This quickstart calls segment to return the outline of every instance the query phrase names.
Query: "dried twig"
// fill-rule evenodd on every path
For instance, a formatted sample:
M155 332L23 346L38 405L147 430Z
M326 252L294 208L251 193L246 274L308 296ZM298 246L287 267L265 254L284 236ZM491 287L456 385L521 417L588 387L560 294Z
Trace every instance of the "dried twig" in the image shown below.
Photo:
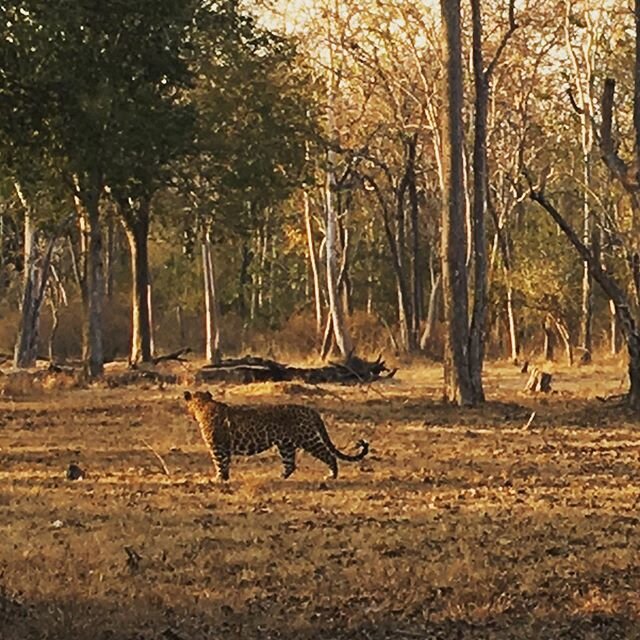
M537 412L533 411L530 416L524 428L526 430L530 428L536 416L536 413Z
M169 469L161 455L145 440L143 438L142 442L146 448L150 450L158 460L165 475L169 477L171 475Z
M136 550L129 546L125 546L124 549L127 554L127 558L126 563L131 571L135 571L139 568L139 564L142 559L142 557Z
M628 393L623 393L621 394L611 394L607 396L596 396L596 399L604 403L612 401L620 401L628 399Z

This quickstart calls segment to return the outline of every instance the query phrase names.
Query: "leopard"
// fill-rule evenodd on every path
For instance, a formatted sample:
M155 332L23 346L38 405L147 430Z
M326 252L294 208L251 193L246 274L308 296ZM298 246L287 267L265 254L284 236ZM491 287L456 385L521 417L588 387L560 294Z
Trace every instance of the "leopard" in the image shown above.
M228 481L232 455L251 456L277 446L283 465L282 478L287 479L296 469L296 450L302 449L329 466L333 480L338 477L338 459L353 462L362 460L369 453L369 443L363 439L356 442L361 451L353 455L343 453L332 443L321 415L316 409L301 404L243 405L231 405L215 400L210 391L184 391L184 397L188 414L197 422L203 439L209 451L219 481Z

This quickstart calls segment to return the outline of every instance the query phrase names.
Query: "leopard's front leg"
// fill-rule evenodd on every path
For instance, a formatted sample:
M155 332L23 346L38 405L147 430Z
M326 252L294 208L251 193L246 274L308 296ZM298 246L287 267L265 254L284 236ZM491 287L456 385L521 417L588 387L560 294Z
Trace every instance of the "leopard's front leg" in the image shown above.
M212 457L218 480L225 481L229 481L230 452L227 448L218 446L212 449Z
M199 424L202 437L211 457L216 473L218 479L226 482L229 478L229 470L231 454L231 448L228 436L225 430L226 424L217 414L212 421L200 420Z

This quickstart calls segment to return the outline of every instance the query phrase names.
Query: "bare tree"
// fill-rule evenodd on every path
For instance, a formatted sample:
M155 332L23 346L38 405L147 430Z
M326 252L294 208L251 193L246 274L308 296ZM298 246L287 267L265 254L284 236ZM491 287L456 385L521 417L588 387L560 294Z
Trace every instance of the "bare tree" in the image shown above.
M470 373L466 252L463 151L464 137L463 114L463 87L460 0L441 0L444 31L445 88L446 98L442 122L443 130L443 142L445 149L443 160L446 187L442 211L442 257L443 293L446 327L445 366L445 395L450 401L457 400L463 405L473 405L475 401Z
M473 162L473 178L472 229L474 268L474 289L473 304L469 334L469 364L474 403L483 402L485 398L482 382L487 298L487 262L485 214L487 206L488 171L487 166L487 125L491 77L499 58L516 26L514 11L514 0L509 1L509 25L488 67L484 68L481 0L471 0L473 41L472 48L475 97Z

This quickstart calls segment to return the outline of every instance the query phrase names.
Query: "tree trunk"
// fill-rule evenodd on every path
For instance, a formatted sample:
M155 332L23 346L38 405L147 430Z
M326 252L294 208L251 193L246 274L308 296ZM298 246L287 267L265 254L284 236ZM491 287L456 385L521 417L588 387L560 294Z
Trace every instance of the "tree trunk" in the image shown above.
M637 330L628 336L627 341L629 360L628 370L630 382L629 399L629 404L635 411L640 411L640 334Z
M406 160L405 172L400 184L396 190L396 201L395 230L394 243L396 248L397 274L398 316L402 346L405 351L410 352L414 350L416 344L412 342L412 326L413 326L410 288L409 283L406 252L406 232L405 195L408 185L408 178L410 163L409 153L405 150Z
M396 282L396 291L398 303L397 309L403 350L408 351L415 350L416 344L412 339L413 316L411 302L412 298L409 275L406 268L406 249L404 239L404 212L404 199L408 184L408 170L405 166L405 172L399 185L393 189L395 200L395 225L392 224L392 217L387 199L377 181L371 176L363 174L363 178L375 195L380 207L385 235L391 256L392 266Z
M470 374L468 316L463 159L463 145L464 133L462 107L463 103L463 87L461 45L460 0L440 0L445 31L444 38L446 74L446 98L443 113L443 134L445 174L447 185L443 200L442 217L442 258L443 290L446 330L445 361L445 396L452 401L458 400L461 405L474 405L475 399Z
M582 190L583 240L586 246L590 246L595 228L595 221L589 201L592 181L591 158L593 143L592 104L593 68L595 61L595 45L597 38L590 19L586 19L587 39L575 47L572 38L572 24L574 19L575 3L565 0L565 16L564 27L566 48L573 73L572 89L575 89L576 98L570 90L571 100L579 114L582 155L583 186ZM580 325L580 345L584 352L582 358L583 362L590 361L592 349L592 317L593 313L592 294L593 284L588 264L583 261L582 295Z
M115 227L113 216L109 216L107 223L107 231L106 254L105 258L106 264L105 293L108 300L111 300L113 295L114 267L116 248L116 225Z
M48 352L50 365L55 363L55 341L59 325L59 308L68 304L66 292L64 287L54 267L51 265L51 277L48 285L49 297L49 304L51 312L52 322L48 343Z
M247 322L247 302L246 298L247 288L249 288L249 294L251 294L250 287L251 279L249 271L253 256L249 246L249 238L245 237L242 242L242 258L239 272L238 283L238 287L237 310L244 327Z
M339 252L338 241L338 226L336 160L333 145L339 143L339 133L335 120L335 95L337 83L337 73L334 47L333 24L330 14L327 12L327 34L329 45L329 72L327 88L327 102L328 128L331 141L327 153L327 164L325 182L325 203L326 237L325 241L326 261L327 289L329 308L329 312L331 316L333 333L337 347L344 358L349 357L355 349L346 324L345 313L339 287L338 256ZM335 10L339 3L335 0Z
M487 299L487 258L485 220L486 202L486 188L488 183L487 164L487 128L489 89L489 79L484 70L482 47L482 21L480 0L471 0L473 28L473 62L475 97L473 164L473 200L472 209L474 272L474 289L473 304L469 334L469 364L474 403L483 403L485 399L482 381L482 375L484 356L484 339Z
M148 253L149 205L148 201L142 201L137 211L128 210L127 214L123 214L123 221L130 249L132 281L131 314L131 339L129 361L132 365L141 362L150 362L153 356L152 347L151 315L149 291L150 287Z
M35 365L37 359L39 331L41 312L50 271L50 264L55 238L50 239L43 253L39 255L37 232L34 228L29 207L23 197L18 185L15 185L25 210L24 237L24 280L21 310L21 319L17 338L14 350L14 366L18 368L27 368Z
M277 254L276 243L276 234L272 232L270 235L269 265L268 274L269 283L268 288L268 316L271 324L273 323L274 315L275 284L276 270L275 272Z
M617 317L615 309L615 306L612 301L609 301L610 317L610 351L611 355L617 355L619 350L618 332L618 326Z
M438 302L441 291L441 284L442 280L440 272L433 281L429 297L427 315L423 332L420 338L420 350L425 351L429 348L429 344L434 334L437 317Z
M24 197L18 183L15 187L24 210L23 274L23 291L21 307L21 316L18 334L14 350L14 366L22 368L34 366L37 356L37 322L34 327L34 306L37 284L37 244L36 233L32 223L30 208Z
M543 325L544 337L543 356L546 361L552 361L554 358L554 351L555 341L551 323L548 317L544 319Z
M337 214L335 206L336 183L335 176L335 169L331 164L327 170L326 183L326 245L327 289L332 325L337 347L343 357L347 357L353 352L353 344L346 325L343 301L338 285L338 250L337 241L338 237L337 220Z
M513 304L513 288L511 282L510 275L505 268L506 280L506 307L508 324L511 355L511 360L514 364L517 363L519 349L516 326L515 314Z
M83 304L84 309L83 358L85 372L90 378L102 377L104 369L103 333L103 299L104 291L103 268L102 235L99 208L100 191L95 187L88 195L86 202L88 242L86 260L86 273Z
M220 344L220 317L219 302L217 296L212 245L210 237L210 230L206 228L202 244L202 263L204 283L205 305L205 323L206 341L205 348L207 361L213 364L217 364L221 361Z
M553 315L551 317L555 325L558 334L565 348L565 352L567 359L567 364L572 367L573 363L573 351L569 331L565 321Z
M410 208L411 232L411 244L412 252L411 261L412 269L411 288L412 294L410 305L412 312L411 344L415 347L419 342L420 324L423 318L423 266L421 262L420 239L420 229L419 220L420 216L415 167L417 147L417 133L408 142L409 153L408 176L408 189Z
M505 282L506 294L505 304L509 334L510 354L511 360L514 364L518 362L519 348L516 324L516 319L513 302L512 265L510 250L510 243L505 226L505 222L507 218L507 211L503 210L500 215L497 214L491 197L491 193L487 188L486 195L487 210L491 213L495 228L495 234L494 253L498 249L502 260L502 265Z
M54 351L55 339L59 326L59 315L57 305L52 301L50 301L50 306L52 321L52 323L48 341L48 355L50 365L55 363Z
M588 264L583 262L582 295L580 326L580 346L584 350L583 359L591 361L592 345L592 325L593 307L592 280ZM583 229L585 244L591 241L591 219L590 209L586 194L584 196Z
M184 345L186 340L184 322L184 317L182 305L178 304L175 309L176 313L176 321L178 329L179 341L179 345Z

